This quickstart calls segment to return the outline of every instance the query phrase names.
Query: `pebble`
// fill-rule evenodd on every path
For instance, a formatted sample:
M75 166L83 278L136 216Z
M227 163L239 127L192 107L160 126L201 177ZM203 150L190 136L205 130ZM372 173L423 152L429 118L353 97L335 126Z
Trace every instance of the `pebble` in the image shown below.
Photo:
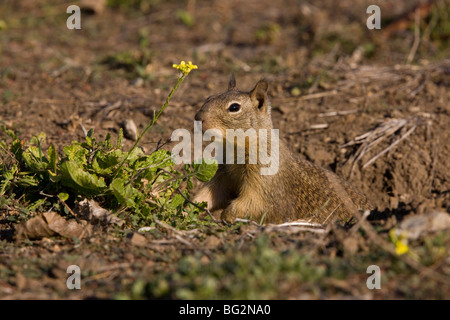
M137 131L137 127L135 123L132 119L126 119L122 124L122 125L124 132L124 136L128 139L133 140L131 141L136 141L138 136Z

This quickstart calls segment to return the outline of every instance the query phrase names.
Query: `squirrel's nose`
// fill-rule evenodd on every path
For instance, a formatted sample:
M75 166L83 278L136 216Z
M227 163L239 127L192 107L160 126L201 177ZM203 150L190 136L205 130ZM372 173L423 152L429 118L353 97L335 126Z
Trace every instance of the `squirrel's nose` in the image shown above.
M200 110L195 116L195 120L198 121L203 121L202 115L202 111Z

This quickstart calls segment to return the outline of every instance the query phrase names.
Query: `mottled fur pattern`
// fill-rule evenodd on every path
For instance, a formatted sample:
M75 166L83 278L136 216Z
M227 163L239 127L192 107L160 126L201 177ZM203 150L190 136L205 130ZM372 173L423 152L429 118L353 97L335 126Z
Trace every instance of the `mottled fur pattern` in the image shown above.
M232 222L236 218L247 218L260 222L263 217L265 223L279 223L301 219L309 219L314 222L327 223L337 219L342 221L351 218L356 211L369 209L373 207L365 196L358 190L347 182L330 171L326 170L307 161L295 159L286 146L280 140L279 151L279 171L273 175L261 175L262 163L252 164L220 164L215 176L205 184L194 199L196 201L207 201L209 210L222 210L220 217L226 221ZM220 130L225 137L225 129L272 129L272 123L267 93L268 85L265 80L259 81L251 92L243 92L236 90L234 77L232 77L228 90L224 93L208 98L195 117L196 120L203 122L203 130L214 128ZM229 108L232 103L240 104L239 112L230 112Z

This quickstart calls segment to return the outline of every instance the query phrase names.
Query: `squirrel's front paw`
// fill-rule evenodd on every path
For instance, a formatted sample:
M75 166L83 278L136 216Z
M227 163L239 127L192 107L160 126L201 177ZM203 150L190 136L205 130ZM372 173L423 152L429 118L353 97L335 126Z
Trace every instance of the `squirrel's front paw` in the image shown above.
M234 212L229 208L232 206L228 206L227 208L222 211L221 216L221 220L222 220L228 223L232 223L234 222L236 217Z
M247 217L248 213L245 211L239 210L239 207L238 207L232 203L227 208L222 211L221 215L221 219L228 223L234 223L236 218L240 218L243 219Z
M255 199L242 198L238 198L233 201L222 211L221 215L221 219L229 223L233 223L236 218L245 219L249 219L259 221L264 210L261 207L262 202Z

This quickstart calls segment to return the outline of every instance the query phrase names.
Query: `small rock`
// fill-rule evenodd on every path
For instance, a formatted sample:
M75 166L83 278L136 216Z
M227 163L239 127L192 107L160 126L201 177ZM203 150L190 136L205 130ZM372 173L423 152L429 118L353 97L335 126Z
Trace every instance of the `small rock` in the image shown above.
M435 211L429 214L430 226L430 230L434 232L437 231L444 230L450 228L450 215L444 212Z
M131 243L132 244L136 246L145 246L148 242L145 236L142 235L138 233L133 233L129 239Z
M137 127L135 123L132 119L126 119L122 124L122 126L124 130L124 136L129 139L135 141L137 140Z
M444 230L450 228L450 215L444 212L434 211L428 214L422 214L409 217L402 221L397 231L398 234L406 234L406 237L410 239L417 239L422 235L429 232L434 232Z
M138 230L139 233L143 233L148 232L155 229L155 227L150 227L146 226L148 227L142 227L139 229Z
M416 239L422 234L426 232L428 228L428 223L427 219L425 215L417 215L408 218L401 222L399 227L397 231L398 235L404 234L407 238L412 239Z
M141 78L137 78L131 82L131 85L138 88L143 87L144 83L144 80Z

